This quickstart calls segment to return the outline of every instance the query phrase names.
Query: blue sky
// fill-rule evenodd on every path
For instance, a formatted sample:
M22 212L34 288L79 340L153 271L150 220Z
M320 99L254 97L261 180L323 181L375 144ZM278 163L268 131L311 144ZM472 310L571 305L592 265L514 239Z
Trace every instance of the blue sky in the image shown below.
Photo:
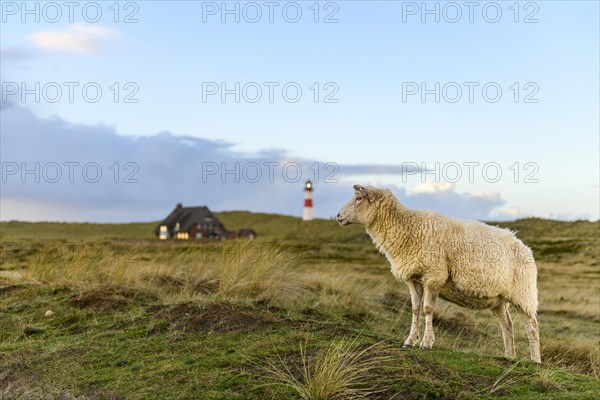
M114 194L110 200L89 196L91 182L24 182L19 173L4 176L1 219L93 220L112 221L158 219L177 201L207 204L215 209L246 209L301 215L301 182L237 182L226 179L201 182L202 162L262 162L336 163L339 182L316 185L316 215L323 217L334 215L350 192L351 183L387 185L413 207L434 209L464 218L503 219L530 215L566 219L599 217L599 9L596 1L491 2L477 2L469 23L469 8L457 1L462 16L453 24L457 8L442 2L427 2L428 10L439 8L439 23L433 14L421 15L423 2L364 1L320 2L277 2L271 24L265 2L227 2L228 8L241 10L239 24L230 13L222 23L222 2L160 1L120 2L119 22L115 23L112 2L100 2L102 15L95 23L93 9L82 15L83 1L70 23L66 7L56 23L44 21L55 18L53 9L41 10L39 24L31 14L22 15L21 2L2 2L2 152L3 172L15 165L72 161L99 163L106 177L113 162L137 164L141 180L134 184L94 182L93 189ZM35 82L94 83L104 91L98 103L87 102L76 89L73 103L64 98L55 103L14 92L12 84L34 87ZM264 94L256 104L229 94L223 103L218 93L203 100L203 85L234 85L256 82ZM453 181L431 175L401 175L397 169L403 162L431 169L461 165L464 178ZM438 82L440 100L405 93L410 88L434 88ZM291 83L303 91L295 104L284 99L280 88ZM496 181L480 171L488 163L500 168L503 177ZM467 179L465 163L478 162L473 179ZM168 146L134 145L139 137ZM269 102L266 81L275 85L273 102ZM95 149L88 149L85 138L93 130ZM245 21L254 17L257 4L263 15L255 24ZM125 24L122 19L132 11L138 22ZM183 153L195 161L165 160ZM135 104L122 101L136 87ZM466 82L472 82L474 98L470 103ZM119 84L119 101L114 103L114 81ZM335 91L335 103L324 102L326 95ZM294 18L298 7L303 14L296 23L286 21ZM486 99L481 89L487 84L492 94ZM457 86L463 96L452 104ZM330 13L337 23L323 23ZM178 145L204 149L189 152ZM319 88L318 102L314 103L315 87ZM493 101L496 87L503 93ZM265 204L265 193L275 200ZM54 148L52 155L39 149ZM252 84L247 98L254 97Z

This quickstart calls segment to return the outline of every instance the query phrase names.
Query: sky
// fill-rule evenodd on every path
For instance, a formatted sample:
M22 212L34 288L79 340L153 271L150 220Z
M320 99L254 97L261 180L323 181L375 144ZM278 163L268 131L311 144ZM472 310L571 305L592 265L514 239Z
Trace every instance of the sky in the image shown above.
M595 1L480 2L322 1L286 2L115 1L103 2L1 2L0 68L1 219L110 222L159 220L180 201L186 205L207 205L214 210L244 210L302 215L304 181L314 180L315 216L332 218L352 194L352 184L385 186L409 207L430 209L460 218L503 220L533 216L569 220L599 218L599 110L599 3Z

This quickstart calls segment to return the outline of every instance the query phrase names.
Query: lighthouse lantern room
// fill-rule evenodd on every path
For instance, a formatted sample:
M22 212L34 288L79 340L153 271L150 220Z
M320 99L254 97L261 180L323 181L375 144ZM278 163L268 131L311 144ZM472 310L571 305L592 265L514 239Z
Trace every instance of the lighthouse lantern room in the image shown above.
M305 185L304 192L305 194L304 199L304 203L303 220L306 221L313 220L314 216L313 211L313 203L312 198L313 186L312 181L308 180Z

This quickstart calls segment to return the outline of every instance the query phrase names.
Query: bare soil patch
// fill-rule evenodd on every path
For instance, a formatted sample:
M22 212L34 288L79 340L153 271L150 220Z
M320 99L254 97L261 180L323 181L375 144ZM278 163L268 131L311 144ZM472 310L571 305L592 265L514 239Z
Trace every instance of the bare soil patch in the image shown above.
M84 309L91 309L97 311L116 311L124 309L131 305L144 303L156 299L153 295L134 289L115 286L101 286L93 289L84 291L71 297L69 302L72 306Z
M291 322L268 311L255 309L251 307L236 305L225 302L219 302L207 304L188 302L169 307L158 310L156 308L148 310L151 312L156 311L155 316L168 321L173 324L179 329L189 332L229 332L233 331L242 332L246 332L255 331L272 327L282 324L287 324Z
M0 295L7 295L12 292L19 289L23 289L27 287L27 285L23 284L17 284L13 285L10 285L2 287L0 287Z

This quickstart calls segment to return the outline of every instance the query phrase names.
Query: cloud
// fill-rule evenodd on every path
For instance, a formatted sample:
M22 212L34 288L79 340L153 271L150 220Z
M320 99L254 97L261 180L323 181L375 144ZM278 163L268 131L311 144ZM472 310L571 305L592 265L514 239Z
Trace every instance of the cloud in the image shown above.
M507 218L512 219L519 218L524 216L524 213L517 207L508 207L504 209L495 211L493 215L500 217L501 219L505 219Z
M21 47L15 46L7 46L7 47L0 49L0 63L3 64L13 63L28 59L33 56L32 52L25 49Z
M306 179L316 180L314 194L315 214L319 217L333 217L352 195L352 181L341 171L380 173L384 170L396 173L401 172L401 166L361 165L339 165L339 170L333 177L338 183L328 183L323 180L331 170L325 170L325 163L320 163L319 173L312 168L317 160L302 160L291 158L284 150L267 150L252 154L235 152L231 143L163 132L141 137L118 135L113 127L72 124L58 117L40 118L24 107L8 103L0 109L0 157L2 161L2 182L0 219L113 222L161 220L179 201L186 205L206 205L215 210L245 210L301 216L303 204L303 184ZM497 193L472 194L456 192L454 186L427 184L409 191L402 187L390 187L400 200L409 207L431 209L456 217L485 219L490 217L492 210L505 203Z
M103 52L102 41L112 39L118 36L117 32L105 27L80 24L75 24L63 31L40 31L29 34L25 39L39 49L62 52L67 53L89 55L98 55Z
M455 184L446 182L442 183L428 181L415 186L412 190L408 191L403 188L397 189L397 195L400 201L409 207L423 209L431 209L457 218L476 219L484 220L490 218L496 208L504 205L506 203L498 192L468 193L460 193L456 192Z
M376 175L397 175L412 174L421 172L421 168L413 163L407 163L405 164L399 164L395 165L387 164L348 164L340 168L340 173L344 175L351 176Z
M7 99L6 101L0 101L0 110L7 109L11 107L15 106L15 104L14 102ZM0 89L0 99L4 100L4 95L2 91Z
M411 193L415 194L432 193L436 193L453 191L454 187L453 183L446 182L442 183L438 183L430 181L426 181L414 187L411 191Z

